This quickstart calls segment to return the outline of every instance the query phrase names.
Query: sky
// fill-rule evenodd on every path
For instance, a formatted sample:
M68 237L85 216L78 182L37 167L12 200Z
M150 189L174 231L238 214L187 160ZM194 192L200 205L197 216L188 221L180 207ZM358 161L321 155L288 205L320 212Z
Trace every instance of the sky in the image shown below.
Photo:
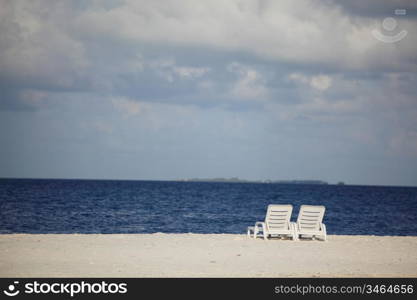
M259 0L201 1L197 0L111 1L17 1L0 0L0 177L172 180L186 178L237 177L250 180L316 179L334 183L342 181L348 184L417 186L417 1L384 0L322 1L312 0L288 1Z

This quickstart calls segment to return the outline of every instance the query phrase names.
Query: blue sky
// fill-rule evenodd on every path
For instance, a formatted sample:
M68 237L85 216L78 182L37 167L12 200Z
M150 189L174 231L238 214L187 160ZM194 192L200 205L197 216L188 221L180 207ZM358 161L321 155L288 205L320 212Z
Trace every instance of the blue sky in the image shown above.
M340 181L353 184L417 185L417 4L411 1L296 1L226 1L0 1L0 177L131 179L173 179L197 177L238 177L248 179L319 179L334 183ZM394 43L382 42L373 36L374 29L389 37L406 30L407 36ZM390 31L383 26L383 20L394 17L396 27ZM395 9L406 9L406 15L395 15Z

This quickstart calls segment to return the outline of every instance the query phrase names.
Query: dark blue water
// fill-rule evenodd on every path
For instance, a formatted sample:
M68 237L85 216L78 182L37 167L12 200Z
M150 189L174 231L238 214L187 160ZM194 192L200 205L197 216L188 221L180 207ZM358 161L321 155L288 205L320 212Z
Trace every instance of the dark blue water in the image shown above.
M152 233L156 232L173 233L245 233L247 226L264 219L267 205L272 203L279 204L292 204L294 208L292 219L296 219L301 204L324 205L326 209L324 221L330 234L399 235L417 235L417 187L397 187L314 185L299 185L236 183L170 182L144 181L59 180L0 179L0 233Z

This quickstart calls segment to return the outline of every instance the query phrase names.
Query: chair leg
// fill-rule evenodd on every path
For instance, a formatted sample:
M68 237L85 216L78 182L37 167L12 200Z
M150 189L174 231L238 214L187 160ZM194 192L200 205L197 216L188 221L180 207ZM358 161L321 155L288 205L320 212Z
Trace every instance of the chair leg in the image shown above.
M262 224L262 229L264 240L267 240L268 234L267 233L265 224Z
M323 235L324 241L327 241L327 233L325 224L322 224Z
M292 226L293 236L293 240L296 241L298 240L298 236L296 228L296 224L293 223Z
M252 233L254 238L256 238L256 236L257 228L255 227L251 227L251 226L247 228L247 235L250 239L251 237L251 233Z

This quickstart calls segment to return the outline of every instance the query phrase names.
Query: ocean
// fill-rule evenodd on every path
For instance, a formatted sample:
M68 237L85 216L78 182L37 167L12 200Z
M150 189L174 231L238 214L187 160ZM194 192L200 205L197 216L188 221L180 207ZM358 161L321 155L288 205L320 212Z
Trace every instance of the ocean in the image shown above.
M286 184L199 182L151 181L97 180L4 179L0 179L0 233L100 233L104 234L119 233L223 233L246 234L246 227L264 219L268 204L292 204L294 208L292 216L294 222L297 217L299 208L301 204L324 205L326 209L324 220L329 234L360 235L380 235L417 236L417 187Z

